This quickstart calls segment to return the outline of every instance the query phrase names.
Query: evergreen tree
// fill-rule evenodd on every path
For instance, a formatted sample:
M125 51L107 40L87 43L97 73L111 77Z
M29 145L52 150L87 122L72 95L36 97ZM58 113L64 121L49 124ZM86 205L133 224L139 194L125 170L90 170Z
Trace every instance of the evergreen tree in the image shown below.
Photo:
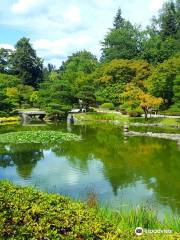
M8 73L10 70L10 60L9 62L10 55L12 52L12 50L8 49L0 48L0 73Z
M114 19L114 21L113 25L115 29L118 29L122 27L124 22L124 17L123 19L121 15L122 13L120 8L119 8L116 15Z
M106 35L103 41L102 42L102 55L101 60L106 62L115 59L134 59L138 57L140 53L141 49L142 38L142 34L139 28L139 27L134 26L128 21L127 21L121 17L121 9L118 9L118 11L113 24L114 28L110 29L110 30Z
M48 63L47 68L48 72L53 72L51 71L55 70L56 66L50 63Z
M75 96L79 99L82 100L82 104L85 109L88 110L90 105L94 105L96 101L95 92L95 90L93 86L87 85L85 85L81 87L77 95Z
M62 117L65 117L72 106L72 95L70 85L68 81L64 80L61 79L59 73L55 72L52 71L49 76L47 80L41 84L41 87L39 91L39 96L38 100L40 107L46 110L51 118L54 119L58 119Z
M164 39L170 36L175 36L177 34L178 28L177 15L175 3L172 1L165 3L163 8L162 9L159 19L159 23L161 31L160 32L161 34L163 39Z
M137 58L140 54L142 41L141 40L142 35L138 27L133 26L130 22L126 22L122 28L114 29L113 29L106 35L104 40L102 43L102 51L103 51L101 59L103 61L110 61L114 59L133 59Z
M25 85L29 85L33 87L37 88L39 84L42 80L42 61L41 59L37 57L36 52L32 47L30 43L30 40L26 38L21 38L17 43L15 47L15 52L12 54L11 61L13 67L14 73L18 75L22 80Z

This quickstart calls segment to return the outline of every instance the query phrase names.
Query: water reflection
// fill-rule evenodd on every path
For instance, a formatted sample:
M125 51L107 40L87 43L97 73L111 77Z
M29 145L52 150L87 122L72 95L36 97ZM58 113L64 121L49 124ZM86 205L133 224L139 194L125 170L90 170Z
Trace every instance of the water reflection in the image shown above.
M180 183L179 179L180 165L180 154L176 142L172 141L150 138L136 137L124 139L123 130L120 126L104 125L95 125L71 126L71 129L65 125L59 126L47 126L48 129L62 129L65 131L70 131L82 135L83 140L80 142L71 142L43 147L44 146L30 144L22 145L0 146L0 178L10 178L15 181L17 180L23 184L29 179L31 184L35 184L41 188L46 190L60 192L76 197L85 197L85 191L89 186L94 187L101 201L110 203L113 205L119 205L124 198L127 202L136 203L142 201L157 202L164 210L166 207L180 211Z
M1 145L0 148L0 167L7 168L5 167L11 166L15 166L17 171L18 175L25 179L30 177L32 172L36 165L38 161L42 159L43 157L43 151L41 148L40 150L38 145L30 144L22 144L18 145L14 144L16 145Z

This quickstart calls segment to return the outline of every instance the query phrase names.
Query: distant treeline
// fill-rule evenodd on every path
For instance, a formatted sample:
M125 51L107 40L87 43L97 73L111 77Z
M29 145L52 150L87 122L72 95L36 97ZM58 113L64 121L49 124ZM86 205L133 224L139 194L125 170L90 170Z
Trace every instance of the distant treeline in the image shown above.
M53 65L50 62L47 67L43 67L43 60L37 56L36 52L32 46L29 39L23 38L16 43L14 51L7 49L0 48L0 116L11 115L16 108L24 108L37 107L46 110L51 118L60 118L66 115L69 110L73 107L83 107L88 110L90 106L97 106L102 104L106 104L112 108L116 108L128 113L132 111L148 113L150 108L155 108L163 110L167 110L171 113L180 112L180 0L166 2L163 6L159 13L158 17L152 19L151 25L144 30L139 26L134 25L122 17L121 10L119 8L114 19L113 26L108 31L101 43L102 47L102 54L99 61L92 53L85 50L73 54L66 59L58 69Z

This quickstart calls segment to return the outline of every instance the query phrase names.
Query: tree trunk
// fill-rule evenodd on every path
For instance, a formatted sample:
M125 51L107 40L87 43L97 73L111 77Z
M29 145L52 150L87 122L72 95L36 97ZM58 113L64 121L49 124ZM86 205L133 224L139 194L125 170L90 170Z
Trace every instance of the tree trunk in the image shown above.
M148 118L148 110L146 109L144 109L145 117L146 121Z

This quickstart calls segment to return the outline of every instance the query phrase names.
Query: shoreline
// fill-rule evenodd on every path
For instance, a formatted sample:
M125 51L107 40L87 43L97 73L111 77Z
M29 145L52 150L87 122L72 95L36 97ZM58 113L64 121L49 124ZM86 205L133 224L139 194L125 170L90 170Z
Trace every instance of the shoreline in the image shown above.
M180 123L179 118L150 118L147 120L141 117L142 118L133 118L126 115L123 115L115 113L105 113L100 112L96 113L84 113L74 114L75 122L109 122L111 123L123 125L126 124L130 126L149 127L162 127L162 128L166 127L170 127L180 129ZM147 122L150 121L149 123Z

